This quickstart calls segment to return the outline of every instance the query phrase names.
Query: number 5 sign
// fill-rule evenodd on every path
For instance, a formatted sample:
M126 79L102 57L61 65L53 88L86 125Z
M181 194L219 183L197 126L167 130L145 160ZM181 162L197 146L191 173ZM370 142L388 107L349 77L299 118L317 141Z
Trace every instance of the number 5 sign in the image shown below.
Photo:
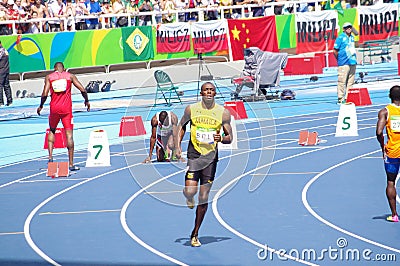
M358 127L356 109L354 103L349 103L345 104L342 104L340 107L339 114L336 127L336 132L335 137L346 136L358 136Z
M88 151L87 156L86 167L111 166L110 165L110 153L108 139L106 131L102 130L91 131L88 146Z

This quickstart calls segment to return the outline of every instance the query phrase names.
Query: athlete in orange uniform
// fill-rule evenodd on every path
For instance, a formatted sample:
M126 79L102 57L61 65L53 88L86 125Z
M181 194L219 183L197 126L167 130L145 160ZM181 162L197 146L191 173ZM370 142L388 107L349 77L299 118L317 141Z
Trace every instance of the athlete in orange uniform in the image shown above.
M84 103L87 108L87 111L90 111L90 106L86 90L76 77L76 76L65 71L63 63L57 62L54 66L55 72L52 73L46 76L44 88L41 97L41 101L40 105L37 109L37 113L39 116L50 91L51 95L49 122L50 131L48 137L48 144L49 162L53 162L53 152L55 137L55 132L60 119L66 132L69 163L69 170L74 171L79 170L79 167L75 166L73 162L74 147L73 134L73 124L71 86L73 83L80 91L85 101Z
M378 120L376 130L376 135L382 149L385 169L387 177L387 182L386 193L392 215L387 217L387 221L396 222L400 221L396 210L396 194L395 181L399 171L400 163L400 86L394 86L390 89L389 98L391 99L391 103L379 111L378 116ZM385 146L383 133L385 126L388 140Z

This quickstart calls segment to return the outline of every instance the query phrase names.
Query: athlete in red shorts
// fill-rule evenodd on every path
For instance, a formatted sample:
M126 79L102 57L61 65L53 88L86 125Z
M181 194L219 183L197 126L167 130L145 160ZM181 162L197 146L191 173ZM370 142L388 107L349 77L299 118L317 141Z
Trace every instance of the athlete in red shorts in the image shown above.
M37 109L37 113L39 116L50 91L51 96L49 122L50 131L48 137L48 144L49 162L53 162L53 151L55 139L55 132L60 119L66 132L69 163L69 170L74 171L79 170L79 167L75 166L73 162L74 149L73 132L72 98L71 95L72 84L81 91L81 93L85 101L84 103L87 108L87 111L90 111L90 106L87 93L85 89L76 76L65 71L63 63L57 62L54 66L55 72L52 73L46 76L44 88L41 97L41 101L40 105Z

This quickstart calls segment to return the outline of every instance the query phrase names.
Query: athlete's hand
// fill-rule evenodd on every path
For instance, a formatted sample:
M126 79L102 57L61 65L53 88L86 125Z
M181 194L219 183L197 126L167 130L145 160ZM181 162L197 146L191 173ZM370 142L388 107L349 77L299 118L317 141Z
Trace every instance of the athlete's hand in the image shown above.
M182 158L182 152L180 148L177 148L175 151L175 155L177 159L181 160Z
M87 107L87 111L90 111L90 103L89 102L85 102L85 106Z
M214 141L217 142L221 142L222 141L222 137L220 133L220 130L217 130L215 135L214 133Z
M150 156L146 157L146 159L142 162L145 163L151 163L151 157Z
M40 117L40 113L42 109L42 107L38 107L37 109L37 113Z

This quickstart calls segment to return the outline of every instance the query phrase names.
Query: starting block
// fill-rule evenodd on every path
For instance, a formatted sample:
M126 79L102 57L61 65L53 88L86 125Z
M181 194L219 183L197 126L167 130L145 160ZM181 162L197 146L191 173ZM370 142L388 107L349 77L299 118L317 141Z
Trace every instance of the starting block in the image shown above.
M320 139L318 137L318 133L316 132L310 132L307 130L303 130L299 132L299 137L298 144L302 146L311 146L316 145L320 143Z
M121 118L119 137L128 136L132 136L145 135L146 133L143 122L141 116L127 116Z
M54 148L65 148L67 147L66 134L64 128L57 128L55 133L55 137ZM44 144L44 148L42 149L48 149L48 136L50 131L49 127L46 131L45 139Z
M245 107L244 106L243 101L229 101L231 102L226 102L224 103L224 107L229 110L231 114L236 120L248 118Z
M67 177L70 175L69 172L69 163L67 162L50 162L48 163L47 172L47 176L51 176L52 178L63 177Z
M370 105L372 104L369 94L368 89L366 88L352 88L348 90L347 95L346 102L349 103L353 103L357 106Z

